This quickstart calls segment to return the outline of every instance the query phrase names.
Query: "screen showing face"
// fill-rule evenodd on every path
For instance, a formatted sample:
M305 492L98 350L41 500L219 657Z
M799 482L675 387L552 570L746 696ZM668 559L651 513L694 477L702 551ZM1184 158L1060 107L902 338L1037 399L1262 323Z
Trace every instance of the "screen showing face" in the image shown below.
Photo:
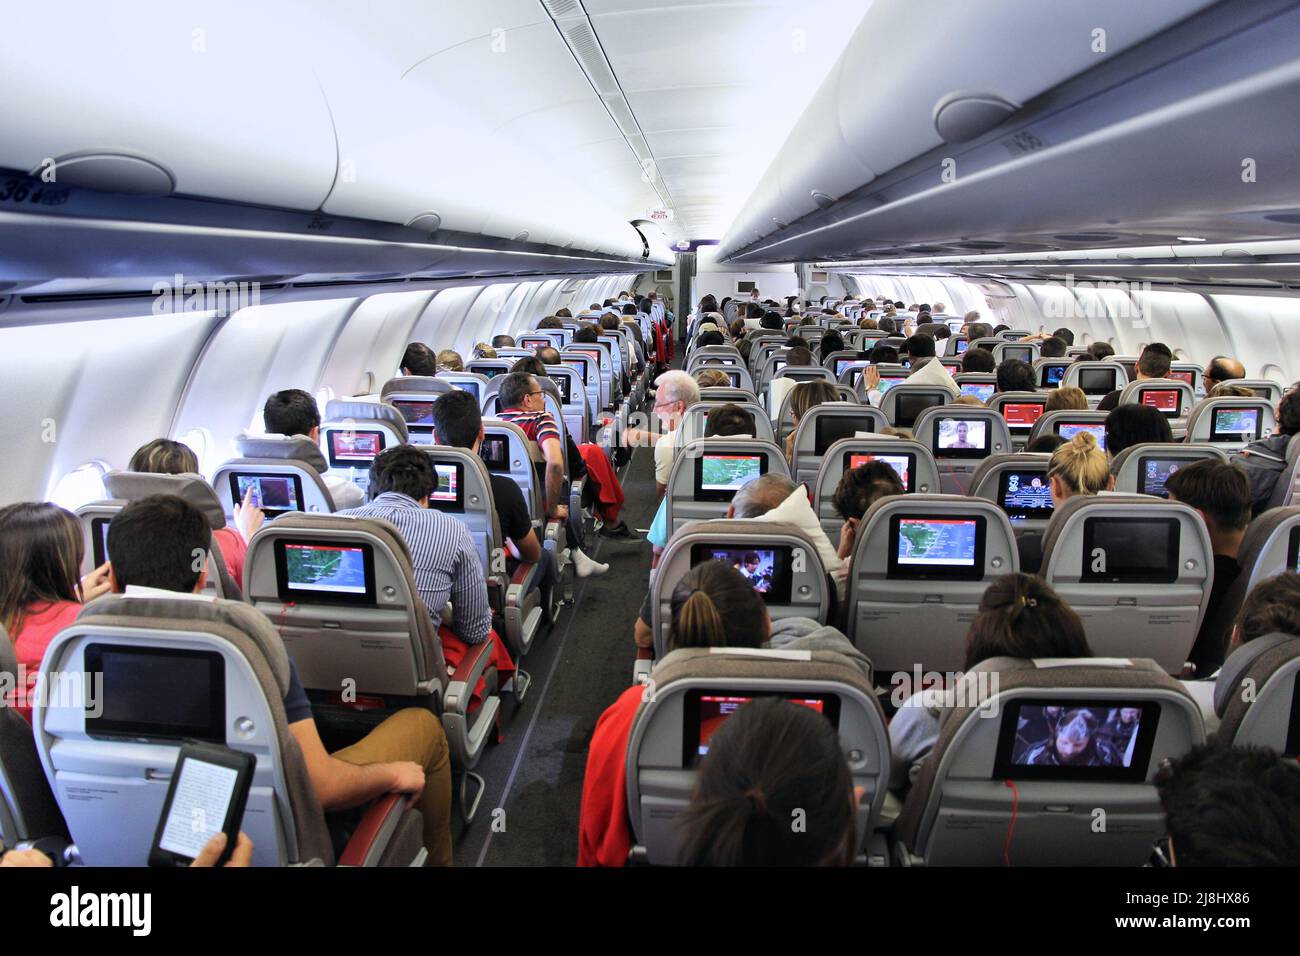
M1047 365L1043 367L1043 374L1041 380L1043 386L1051 388L1059 387L1065 371L1066 366L1062 365Z
M1011 429L1029 430L1044 412L1044 405L1036 403L1007 403L1002 406L1002 412L1005 420Z
M385 448L383 432L375 431L330 431L330 463L338 467L354 467L360 465L367 465Z
M225 705L224 662L219 652L111 646L91 643L84 652L87 672L102 675L102 690L96 711L87 710L85 721L87 733L97 737L103 735L171 739L191 738L224 744Z
M940 406L946 403L947 393L900 394L895 405L895 425L899 427L912 428L920 414L928 408Z
M436 484L429 500L431 506L438 504L455 504L460 501L462 492L461 487L462 478L461 473L461 466L454 464L435 463L434 467L436 479Z
M433 402L395 400L391 403L402 415L408 424L433 425Z
M1175 389L1149 389L1142 392L1142 404L1147 406L1156 408L1166 414L1174 417L1180 412L1180 392Z
M284 549L286 564L286 583L290 591L361 595L367 592L367 580L364 551L360 546L352 547L299 544L286 544Z
M1177 580L1180 537L1178 519L1117 518L1087 518L1084 527L1083 580L1110 583L1169 583Z
M1050 484L1045 471L1037 470L1022 471L1004 471L1001 479L1000 504L1012 521L1050 518L1053 510Z
M883 462L891 467L898 476L906 491L911 492L913 488L910 480L913 455L877 455L846 453L846 459L843 470L853 470L874 460Z
M1091 432L1096 439L1100 449L1105 450L1105 423L1079 423L1059 422L1057 429L1058 434L1067 441L1072 440L1074 436L1082 432Z
M1139 741L1142 737L1143 707L1139 704L1114 706L1109 701L1104 705L1082 706L1025 703L1017 706L1015 739L1011 749L1010 762L1013 767L1065 767L1121 769L1134 766Z
M966 451L987 453L989 449L989 433L988 422L976 419L940 418L937 423L936 442L939 451Z
M1190 386L1194 386L1194 372L1187 370L1172 370L1168 373L1168 377L1173 380L1181 381Z
M236 500L242 503L251 490L250 503L266 511L282 512L302 510L299 490L300 486L297 477L292 475L266 475L258 476L242 474L235 474L231 476L235 483Z
M489 470L495 472L509 471L508 454L508 440L504 437L485 436L480 446L479 453Z
M1148 457L1143 457L1139 462L1140 487L1138 492L1168 499L1166 487L1167 480L1182 467L1190 463L1186 460Z
M966 395L973 396L986 403L994 394L996 387L995 383L964 383L959 386L962 395Z
M1221 408L1214 411L1211 439L1235 441L1250 441L1258 438L1260 434L1260 408Z
M896 559L899 567L952 568L974 568L976 563L976 542L977 522L973 519L899 518Z
M700 457L701 480L700 487L702 491L715 492L727 491L733 493L749 481L760 476L763 472L763 455L725 455L705 454Z
M1088 369L1081 369L1078 378L1078 387L1088 395L1104 395L1114 390L1115 384L1115 370L1107 368L1092 368Z

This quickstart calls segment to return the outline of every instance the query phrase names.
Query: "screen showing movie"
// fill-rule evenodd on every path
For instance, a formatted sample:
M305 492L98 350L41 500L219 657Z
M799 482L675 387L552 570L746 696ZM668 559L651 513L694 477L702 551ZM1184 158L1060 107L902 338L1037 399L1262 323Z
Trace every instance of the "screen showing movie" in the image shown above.
M1145 709L1142 704L1107 701L1085 706L1063 703L1021 703L1015 705L1015 733L1010 750L1010 765L1014 768L1073 768L1102 771L1134 768L1138 764L1144 733ZM1145 771L1145 760L1141 760L1140 770Z
M435 487L429 498L429 507L449 509L463 504L463 474L461 465L453 463L434 463L436 482Z
M1261 410L1257 407L1251 408L1219 408L1214 410L1211 434L1211 440L1236 441L1249 442L1260 437Z
M1099 448L1105 451L1106 444L1105 427L1104 423L1074 423L1061 421L1057 425L1057 433L1067 441L1071 441L1078 433L1087 432L1092 434L1096 440Z
M1029 430L1044 412L1045 405L1040 403L1008 403L1003 405L1001 410L1009 428L1019 430Z
M402 415L408 425L420 425L433 426L433 402L401 400L397 399L391 403Z
M1141 392L1142 405L1153 407L1170 416L1177 416L1181 408L1181 392L1176 389L1148 389Z
M1043 365L1041 381L1042 387L1053 388L1059 387L1067 366L1058 364Z
M385 447L383 432L375 431L344 431L334 430L329 433L329 452L330 464L335 467L367 467Z
M890 466L898 476L906 491L910 492L914 491L912 482L913 455L878 455L851 453L846 453L844 467L846 471L855 469L872 461L880 461Z
M959 385L960 393L964 396L972 396L978 399L982 402L987 403L992 397L995 392L996 387L996 383L963 383Z
M1139 472L1140 480L1139 493L1165 498L1169 498L1166 486L1168 479L1182 467L1191 463L1187 459L1151 457L1142 457L1139 462Z
M974 419L942 417L938 419L935 434L935 454L942 457L986 457L990 449L990 431L988 422L981 419Z
M236 502L243 502L251 491L250 503L266 512L280 513L303 510L301 502L301 487L299 479L293 475L256 475L235 473L230 476L234 484L233 490Z
M509 471L508 450L508 439L503 436L486 436L480 445L479 454L489 471L499 473Z
M1050 518L1054 508L1048 477L1044 470L1003 471L1001 478L1000 505L1011 520L1041 520Z
M558 374L550 379L556 385L560 395L562 404L567 405L571 403L571 377L563 374Z

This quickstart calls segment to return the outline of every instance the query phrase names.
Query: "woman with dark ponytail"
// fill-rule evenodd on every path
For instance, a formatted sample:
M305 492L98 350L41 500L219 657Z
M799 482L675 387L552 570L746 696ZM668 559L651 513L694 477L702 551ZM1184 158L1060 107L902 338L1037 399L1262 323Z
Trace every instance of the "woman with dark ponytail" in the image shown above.
M601 716L594 729L588 753L580 815L579 866L623 866L631 846L631 829L626 807L626 766L628 739L646 688L638 683L624 692ZM672 622L667 649L721 647L760 648L770 635L771 625L765 603L742 573L724 561L709 561L692 568L675 587L671 600Z
M678 824L683 840L678 863L695 866L839 866L851 864L855 850L855 798L851 775L834 728L825 717L805 707L777 698L760 698L744 705L721 726L711 739L709 755L702 762L691 805Z
M1081 620L1075 611L1040 577L1024 573L1002 575L990 583L983 596L976 616L967 634L966 672L994 657L1037 658L1079 658L1092 656ZM919 688L913 688L913 695L902 703L890 724L892 764L891 788L904 791L909 784L912 772L930 752L938 737L942 709Z

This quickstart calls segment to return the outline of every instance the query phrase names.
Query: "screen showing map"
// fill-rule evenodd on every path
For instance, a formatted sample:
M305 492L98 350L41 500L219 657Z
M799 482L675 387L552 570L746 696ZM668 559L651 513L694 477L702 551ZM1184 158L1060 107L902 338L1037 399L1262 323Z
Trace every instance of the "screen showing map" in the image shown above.
M1247 441L1257 439L1260 434L1260 410L1256 408L1221 408L1215 410L1212 423L1211 440Z
M1066 366L1062 365L1047 365L1043 367L1043 375L1041 380L1044 387L1059 387L1065 371Z
M361 546L330 546L314 544L285 544L284 550L287 587L293 592L327 592L336 594L361 595L367 593L367 580L365 556Z
M889 576L900 578L979 579L984 574L984 518L980 516L953 518L936 515L915 515L895 515L890 518L890 532L893 545L888 548Z

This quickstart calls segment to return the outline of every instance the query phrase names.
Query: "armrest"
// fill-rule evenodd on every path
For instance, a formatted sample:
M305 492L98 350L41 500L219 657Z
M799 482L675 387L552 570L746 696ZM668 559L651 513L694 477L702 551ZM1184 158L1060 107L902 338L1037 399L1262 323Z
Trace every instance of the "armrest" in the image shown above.
M492 653L492 642L490 638L478 644L468 646L466 654L450 677L445 694L445 711L464 714L467 710L473 690L493 660Z
M368 807L360 824L349 840L338 860L338 866L362 867L375 864L382 853L387 840L395 828L401 816L415 802L409 794L387 793L378 798Z
M507 607L518 607L522 605L523 598L530 588L538 567L537 563L520 563L516 569L507 587L505 597L505 603Z
M543 547L553 551L557 549L563 524L560 521L548 520L544 526L543 535Z

